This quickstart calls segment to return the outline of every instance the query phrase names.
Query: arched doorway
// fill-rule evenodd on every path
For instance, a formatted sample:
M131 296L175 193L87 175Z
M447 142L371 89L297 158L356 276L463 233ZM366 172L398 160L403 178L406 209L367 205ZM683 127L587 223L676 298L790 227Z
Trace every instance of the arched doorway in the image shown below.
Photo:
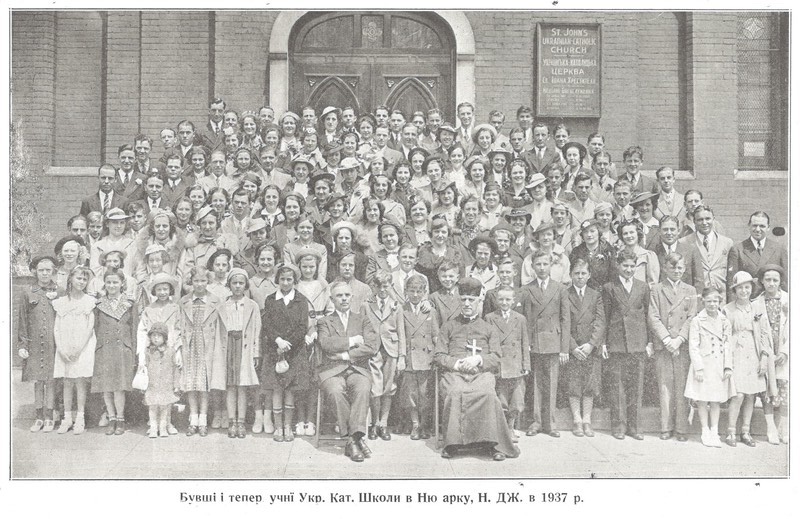
M449 25L436 14L419 12L345 12L315 12L306 14L295 23L289 38L289 108L296 111L307 105L314 107L318 112L327 105L355 107L357 113L373 111L376 106L384 104L391 109L400 108L409 118L412 111L440 107L448 120L453 120L455 85L455 38Z

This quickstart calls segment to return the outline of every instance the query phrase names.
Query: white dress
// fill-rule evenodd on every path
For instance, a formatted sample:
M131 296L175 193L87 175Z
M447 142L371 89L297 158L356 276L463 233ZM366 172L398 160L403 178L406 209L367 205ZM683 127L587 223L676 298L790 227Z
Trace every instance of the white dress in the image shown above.
M94 331L94 310L97 302L93 297L85 295L79 299L75 299L65 296L54 300L52 304L56 314L54 329L54 334L56 346L56 353L54 365L54 378L75 378L92 377L94 368L94 361L96 345L96 339ZM76 360L68 361L63 358L61 353L71 355L80 352Z

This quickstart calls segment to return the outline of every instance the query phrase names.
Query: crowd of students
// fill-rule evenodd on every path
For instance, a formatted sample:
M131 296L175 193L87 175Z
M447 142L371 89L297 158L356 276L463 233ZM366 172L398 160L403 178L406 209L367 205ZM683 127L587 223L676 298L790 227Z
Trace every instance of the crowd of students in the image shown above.
M245 438L248 407L253 408L252 434L268 433L279 443L316 432L317 387L334 399L328 368L337 361L366 388L365 432L345 419L336 399L337 423L355 462L370 456L363 438L391 440L392 428L417 440L432 436L433 368L470 382L480 374L502 412L490 433L517 443L519 430L556 436L555 415L558 387L566 388L575 436L593 436L592 409L604 376L610 376L613 437L642 439L640 420L645 364L654 361L659 395L661 440L687 441L692 414L699 417L703 445L720 447L719 406L727 405L728 421L722 436L727 445L756 445L750 431L755 399L761 399L770 443L788 442L787 251L768 236L770 216L761 210L749 217L750 236L738 242L724 236L710 205L698 190L676 191L674 170L664 165L653 178L641 173L645 155L637 145L626 148L617 167L600 133L590 134L586 145L571 139L569 128L535 122L530 107L520 106L513 129L504 133L505 114L492 110L487 124L476 124L470 103L458 105L459 126L443 121L439 109L407 114L381 106L359 117L351 107L283 113L276 123L272 108L237 113L215 98L209 105L209 121L201 128L186 120L161 131L162 157L152 159L153 140L141 134L119 148L119 164L98 167L98 190L88 195L53 252L36 255L29 265L35 280L19 301L18 354L24 359L23 380L33 382L36 414L31 432L84 433L87 400L101 394L106 409L100 421L108 435L124 435L135 386L143 389L150 438L177 434L170 410L182 398L190 409L186 436L206 436L210 429L226 428L230 438ZM346 334L355 314L365 315L364 332L337 340L339 318ZM497 460L516 452L501 439L489 441ZM449 457L468 440L447 440L442 455ZM452 322L458 321L488 341L483 346ZM443 420L444 436L451 439L458 420ZM445 376L445 416L453 399Z

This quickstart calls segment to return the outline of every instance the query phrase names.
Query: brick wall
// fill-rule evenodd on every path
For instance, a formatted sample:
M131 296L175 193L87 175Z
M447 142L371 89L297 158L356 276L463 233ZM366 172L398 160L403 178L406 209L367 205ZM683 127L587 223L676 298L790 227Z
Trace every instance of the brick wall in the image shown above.
M133 144L132 139L139 131L141 112L140 67L141 63L140 12L110 12L108 16L107 59L107 89L105 141L104 146L105 162L117 163L117 151L120 145L126 143ZM158 139L158 134L152 134L150 138ZM160 149L156 143L154 149Z
M11 95L11 112L13 122L23 125L25 142L30 146L33 162L40 167L50 166L53 150L54 97L55 57L56 52L55 37L55 13L42 11L36 12L24 12L14 11L11 16L12 34L11 64L12 68Z

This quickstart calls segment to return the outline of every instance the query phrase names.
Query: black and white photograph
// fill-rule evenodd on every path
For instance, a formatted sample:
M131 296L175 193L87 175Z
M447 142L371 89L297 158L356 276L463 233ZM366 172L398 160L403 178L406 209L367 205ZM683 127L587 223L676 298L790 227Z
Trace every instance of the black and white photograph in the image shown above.
M523 4L338 4L238 3L91 5L12 1L7 9L9 201L8 309L3 314L8 340L8 482L34 496L62 481L89 502L111 481L169 482L157 498L196 512L251 513L259 503L303 514L302 500L325 507L396 503L407 506L471 505L457 510L528 510L568 501L570 514L594 513L587 480L601 480L610 494L658 482L718 495L702 509L732 511L761 484L786 493L790 477L790 166L792 10L788 3L605 6L554 1ZM134 495L118 488L120 501L91 503L88 516L121 512Z

